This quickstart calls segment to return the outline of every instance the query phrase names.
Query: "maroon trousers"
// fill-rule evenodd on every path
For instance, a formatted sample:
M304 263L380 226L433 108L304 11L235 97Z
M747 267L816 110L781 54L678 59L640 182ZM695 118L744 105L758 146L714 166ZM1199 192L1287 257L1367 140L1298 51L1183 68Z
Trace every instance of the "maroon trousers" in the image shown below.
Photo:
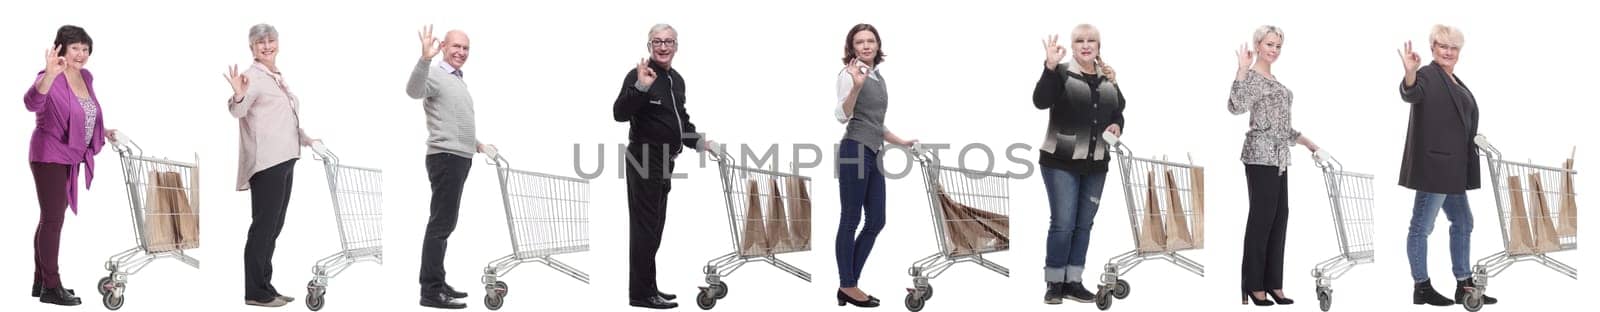
M35 281L41 283L44 288L61 288L58 262L61 234L64 218L64 214L68 207L67 193L69 180L71 166L67 165L35 162L30 162L30 168L33 174L40 211L40 218L36 231L34 241Z

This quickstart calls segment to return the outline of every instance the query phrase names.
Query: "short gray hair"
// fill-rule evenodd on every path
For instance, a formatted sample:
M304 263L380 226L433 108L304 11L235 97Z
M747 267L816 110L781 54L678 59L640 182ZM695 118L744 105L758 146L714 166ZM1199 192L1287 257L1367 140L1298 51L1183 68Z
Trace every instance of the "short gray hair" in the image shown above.
M667 31L672 31L676 35L677 33L674 27L668 24L662 23L652 26L647 36L647 41L656 34L660 32Z
M1458 47L1464 45L1464 35L1458 28L1451 26L1441 24L1437 24L1432 27L1430 35L1430 41L1437 43L1452 44Z
M274 26L263 23L252 26L249 31L249 39L252 44L263 39L272 38L278 38L278 33Z
M1258 27L1253 36L1253 42L1257 44L1261 43L1269 34L1280 36L1280 40L1283 40L1284 36L1283 31L1279 27L1271 25L1264 25L1259 27Z

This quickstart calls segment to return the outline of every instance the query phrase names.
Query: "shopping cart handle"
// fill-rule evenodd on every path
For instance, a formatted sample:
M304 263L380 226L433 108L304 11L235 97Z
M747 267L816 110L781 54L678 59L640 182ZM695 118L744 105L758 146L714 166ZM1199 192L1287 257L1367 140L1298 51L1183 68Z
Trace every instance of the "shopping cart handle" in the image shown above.
M1109 131L1107 131L1102 133L1102 138L1107 144L1111 146L1117 146L1120 142L1120 138L1115 135Z
M142 150L123 130L116 130L109 140L114 150L116 150L120 153L137 154L142 154Z
M337 156L329 149L319 140L317 141L313 141L313 144L310 146L314 153L314 155L321 159L332 160L337 163Z
M1493 145L1489 143L1489 142L1486 136L1482 135L1483 134L1479 134L1474 137L1474 142L1481 147L1489 147Z
M1342 171L1342 164L1338 162L1330 152L1328 152L1326 148L1319 148L1313 155L1314 162L1319 168L1339 170Z

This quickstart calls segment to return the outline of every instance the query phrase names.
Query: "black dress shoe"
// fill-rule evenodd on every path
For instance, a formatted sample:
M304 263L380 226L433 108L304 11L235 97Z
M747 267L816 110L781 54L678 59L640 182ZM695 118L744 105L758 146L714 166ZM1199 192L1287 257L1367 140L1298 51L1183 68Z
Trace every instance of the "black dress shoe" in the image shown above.
M1256 306L1272 306L1276 303L1267 298L1258 298L1254 296L1252 292L1247 291L1243 293L1245 298L1247 298L1250 302Z
M646 299L630 299L629 306L653 309L670 309L675 308L679 305L676 303L667 301L658 296L652 296Z
M31 291L31 297L37 298L40 297L43 288L41 280L35 279ZM75 295L75 291L71 289L64 289L70 294Z
M61 288L50 288L42 290L39 299L40 302L66 306L75 306L81 304L81 300L73 294L72 294Z
M1290 299L1286 297L1279 297L1275 291L1268 291L1267 293L1270 298L1278 305L1290 305L1294 303L1294 300Z
M1431 286L1431 280L1425 280L1425 281L1414 284L1413 302L1416 306L1426 304L1434 306L1447 306L1455 304L1455 302L1439 293Z
M675 300L677 297L677 295L663 292L657 291L657 296L665 300Z
M1455 303L1461 303L1465 302L1467 293L1466 292L1469 287L1477 287L1470 280L1461 280L1457 283L1455 295ZM1484 294L1482 297L1482 302L1484 305L1495 304L1499 301L1497 299Z
M421 306L444 309L461 309L466 308L466 304L455 300L443 292L431 295L423 296L422 297L419 302Z
M848 304L858 307L876 307L880 305L880 303L878 299L869 295L867 300L861 301L856 300L843 292L842 290L838 290L836 296L839 307Z
M455 289L447 284L441 292L445 294L450 297L459 299L468 297L468 293L455 290Z

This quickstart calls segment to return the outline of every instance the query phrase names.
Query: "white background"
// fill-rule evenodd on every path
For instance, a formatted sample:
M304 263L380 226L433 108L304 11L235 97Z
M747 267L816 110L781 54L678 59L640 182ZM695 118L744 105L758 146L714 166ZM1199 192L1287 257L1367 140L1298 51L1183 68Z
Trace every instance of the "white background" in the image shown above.
M627 127L608 118L623 74L645 54L646 30L656 22L670 22L679 30L680 52L675 65L689 81L689 110L700 128L725 143L782 144L805 143L832 146L843 130L831 117L842 38L854 23L871 22L880 28L888 60L882 68L893 95L889 126L903 136L937 143L1038 144L1047 114L1028 103L1043 58L1038 38L1089 22L1102 29L1105 61L1116 68L1129 104L1126 142L1142 156L1162 153L1208 166L1209 249L1187 253L1209 267L1203 278L1164 263L1148 263L1124 277L1133 284L1133 295L1113 307L1121 311L1232 308L1239 298L1238 269L1246 197L1238 150L1248 120L1223 109L1239 47L1261 23L1282 26L1287 38L1275 74L1296 93L1294 126L1340 157L1349 170L1377 174L1378 259L1335 282L1337 309L1412 308L1403 239L1414 193L1395 185L1408 113L1395 88L1403 72L1394 50L1412 39L1424 56L1429 25L1442 22L1463 28L1467 39L1458 73L1475 92L1481 109L1481 130L1514 159L1557 165L1575 144L1593 148L1586 74L1597 69L1579 8L1565 2L1386 2L1325 4L1232 1L1207 3L1047 1L938 3L912 8L903 3L823 1L754 4L741 2L599 1L532 4L396 1L373 5L325 1L83 2L6 2L0 12L6 47L0 50L0 83L21 94L35 76L58 25L83 25L97 42L88 68L94 71L108 126L125 130L151 154L184 160L199 152L203 167L204 247L190 252L204 263L200 271L165 260L130 278L126 311L255 310L241 305L241 251L249 220L248 193L234 191L238 124L224 112L226 66L250 64L246 29L257 22L273 23L281 33L280 67L302 102L302 124L350 164L384 168L388 261L382 266L358 265L332 281L327 311L416 310L416 271L429 191L423 166L425 132L420 104L400 92L420 50L414 33L423 23L466 30L473 40L473 54L464 69L475 99L480 141L496 144L521 169L573 176L573 144L585 144L584 169L596 167L593 144L607 144L605 175L593 181L592 252L559 257L592 275L588 286L540 266L524 266L505 278L512 288L505 310L626 310L627 201L616 163L616 144L625 142ZM1008 279L966 264L933 281L937 294L928 311L1093 309L1085 304L1042 306L1042 258L1048 214L1042 184L1036 175L1012 182L1014 250L992 256L1016 275ZM716 309L805 311L832 307L836 273L831 251L838 195L829 157L822 167L802 172L815 178L815 250L783 257L815 275L809 284L764 265L750 265L726 279L733 289ZM659 265L661 286L690 310L703 261L732 250L714 167L702 167L687 153L678 167L690 178L676 181ZM60 264L65 283L83 295L87 309L101 309L92 285L106 256L134 245L116 158L107 148L94 189L82 193L80 215L67 218ZM4 221L5 237L0 303L30 311L65 311L21 296L27 284L36 207L25 157L33 116L14 106L1 117L1 190L16 212ZM920 174L889 182L889 219L860 283L885 302L884 309L899 310L910 262L935 251ZM311 263L338 249L324 176L307 151L298 168L297 187L278 250L275 286L302 301ZM493 169L477 160L446 264L452 285L471 294L470 309L483 309L478 277L485 262L510 252ZM1337 252L1320 175L1300 148L1291 171L1292 216L1285 283L1299 310L1316 309L1309 269ZM1521 263L1492 281L1491 293L1504 301L1492 310L1576 310L1583 284L1536 265ZM1132 248L1119 179L1109 179L1089 257L1089 280L1108 257ZM1469 192L1477 221L1473 259L1501 250L1491 192ZM1447 222L1441 217L1432 238L1429 264L1436 286L1448 289ZM1570 264L1595 263L1581 250L1556 255ZM885 166L902 169L905 160L893 153ZM996 170L1025 170L1021 165L1003 161ZM1037 152L1019 152L1032 164Z

